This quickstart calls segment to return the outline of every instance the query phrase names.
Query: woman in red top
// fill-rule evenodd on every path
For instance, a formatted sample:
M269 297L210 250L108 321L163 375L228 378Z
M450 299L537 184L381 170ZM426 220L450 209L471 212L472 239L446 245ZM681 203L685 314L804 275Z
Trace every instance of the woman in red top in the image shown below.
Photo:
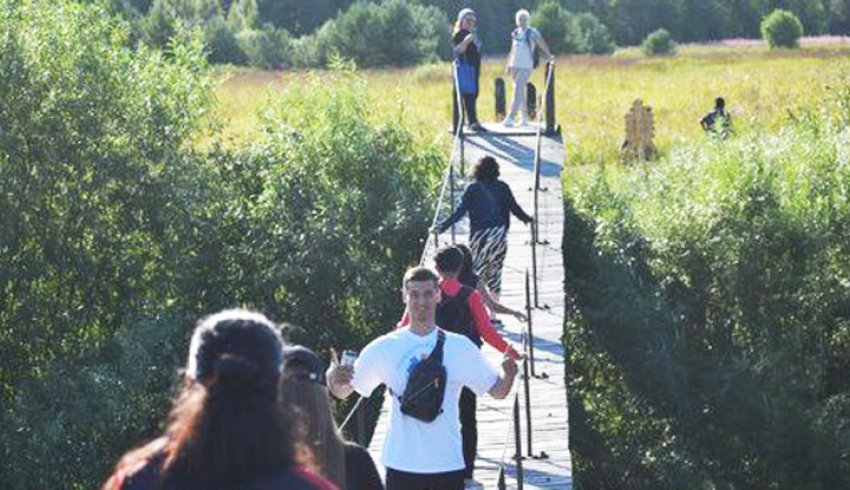
M335 490L336 486L304 469L301 464L309 460L309 452L296 440L294 418L278 403L280 371L283 357L282 341L274 325L262 314L241 310L228 310L203 319L195 330L191 342L185 382L171 412L171 422L165 435L126 454L104 486L103 490L159 489L163 490L228 489L273 490Z

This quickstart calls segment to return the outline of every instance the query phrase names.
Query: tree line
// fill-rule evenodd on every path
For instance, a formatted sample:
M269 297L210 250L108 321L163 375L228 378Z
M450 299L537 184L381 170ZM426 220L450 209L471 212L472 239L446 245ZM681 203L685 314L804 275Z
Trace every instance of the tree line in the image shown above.
M479 32L485 54L502 55L509 49L508 34L514 25L514 14L518 8L528 8L535 16L531 24L539 26L558 54L590 53L603 54L612 52L615 46L639 45L651 32L664 28L677 42L703 42L735 37L757 38L761 35L760 22L775 9L787 10L799 17L805 35L844 34L850 29L850 6L845 2L829 0L436 0L178 0L110 0L110 8L128 22L135 42L159 48L165 48L178 26L187 25L203 30L209 61L274 69L325 66L336 56L352 59L361 67L400 66L450 59L450 27L457 12L464 7L474 7L479 19Z

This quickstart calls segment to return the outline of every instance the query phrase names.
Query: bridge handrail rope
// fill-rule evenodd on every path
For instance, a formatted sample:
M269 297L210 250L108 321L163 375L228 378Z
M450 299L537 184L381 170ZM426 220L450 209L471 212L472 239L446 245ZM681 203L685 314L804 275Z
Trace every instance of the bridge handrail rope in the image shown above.
M451 187L449 192L450 198L450 203L453 207L454 196L453 181L453 176L455 156L459 154L459 149L462 144L463 134L463 125L465 114L463 110L462 102L457 73L457 62L452 62L454 92L458 106L459 117L457 126L454 131L453 136L452 148L449 157L449 162L444 172L442 180L441 187L430 229L433 229L438 223L441 209L445 200L447 188ZM364 398L360 395L353 407L349 411L341 424L339 425L338 430L341 433L347 425L363 402ZM428 244L426 239L419 262L420 265L424 263L428 249ZM435 246L439 247L438 240L438 233L435 232L434 236L435 242ZM454 225L452 225L453 235L454 242Z
M453 77L453 90L455 99L454 103L458 105L458 119L456 127L454 129L452 147L449 157L449 161L444 173L440 191L430 229L434 229L439 221L440 214L446 198L446 191L449 187L449 203L453 211L454 201L454 165L456 157L463 154L460 150L463 140L463 125L465 117L459 83L458 66L456 61L452 63ZM427 241L421 254L419 264L424 264L428 248ZM435 247L439 247L438 238L439 233L435 231L434 236ZM454 243L454 223L452 226L452 240Z
M518 412L518 393L519 387L515 382L509 394L505 399L513 398L515 401L513 410L509 420L509 429L506 433L501 456L498 465L501 474L504 475L505 467L505 459L510 442L511 434L515 435L514 436L515 458L517 462L517 476L519 488L523 486L521 464L522 454L521 447L522 445L517 424L519 420ZM522 346L523 360L524 365L527 366L529 349L528 350L529 340L527 328L523 326L520 333ZM523 382L526 386L526 394L527 392L527 385L530 381L527 375L529 370L524 369L526 375ZM504 480L501 477L500 482Z
M539 212L539 200L541 163L542 131L542 120L543 116L548 109L548 94L551 89L554 70L554 62L550 59L546 65L546 80L543 93L543 103L541 109L537 114L536 145L534 157L533 183L532 187L533 191L533 215L534 219L532 223L531 235L531 254L534 295L534 304L535 308L539 308L539 302L537 270L537 252L536 247L538 242Z

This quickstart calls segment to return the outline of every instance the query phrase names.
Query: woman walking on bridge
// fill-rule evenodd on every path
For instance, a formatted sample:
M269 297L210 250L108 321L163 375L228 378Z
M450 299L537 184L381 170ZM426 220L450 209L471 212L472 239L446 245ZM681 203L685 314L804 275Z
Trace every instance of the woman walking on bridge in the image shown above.
M518 204L509 186L499 179L499 164L492 156L484 156L474 166L472 170L475 180L466 186L460 204L453 214L438 224L433 231L442 233L468 213L470 224L470 245L474 259L474 271L484 283L496 302L500 300L502 270L507 251L507 234L510 224L511 213L526 224L532 223L533 219Z

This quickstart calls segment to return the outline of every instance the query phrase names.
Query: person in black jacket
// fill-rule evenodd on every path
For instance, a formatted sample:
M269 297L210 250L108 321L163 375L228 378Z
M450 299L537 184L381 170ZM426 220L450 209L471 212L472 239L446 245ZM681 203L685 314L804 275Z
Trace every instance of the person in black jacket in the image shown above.
M220 490L242 488L260 490L335 490L335 486L323 478L308 472L299 465L311 456L300 450L301 442L297 440L291 412L278 403L278 385L283 354L281 338L275 326L262 314L234 308L201 320L192 337L184 384L171 413L171 421L165 435L126 454L103 486L103 490Z
M481 68L480 41L476 33L476 15L472 9L464 8L458 14L456 23L453 32L453 52L457 62L473 66L475 75L475 87L479 86ZM485 131L478 121L476 108L478 93L477 88L474 93L460 94L469 129L476 131ZM457 130L458 124L464 122L459 117L457 87L453 85L453 130Z
M281 380L281 403L286 406L294 407L301 413L307 434L307 443L314 455L321 474L343 490L383 490L384 487L373 460L365 448L354 443L345 441L341 436L334 420L327 388L325 374L327 366L313 351L303 346L296 345L284 348L283 374Z
M509 186L499 179L499 165L492 156L484 156L475 164L472 171L475 180L467 185L461 198L461 202L453 214L438 224L433 231L442 233L468 213L470 224L470 245L474 260L474 271L484 283L497 303L500 299L502 270L507 251L507 233L509 229L511 213L528 225L533 222L533 218L524 212L517 202Z

